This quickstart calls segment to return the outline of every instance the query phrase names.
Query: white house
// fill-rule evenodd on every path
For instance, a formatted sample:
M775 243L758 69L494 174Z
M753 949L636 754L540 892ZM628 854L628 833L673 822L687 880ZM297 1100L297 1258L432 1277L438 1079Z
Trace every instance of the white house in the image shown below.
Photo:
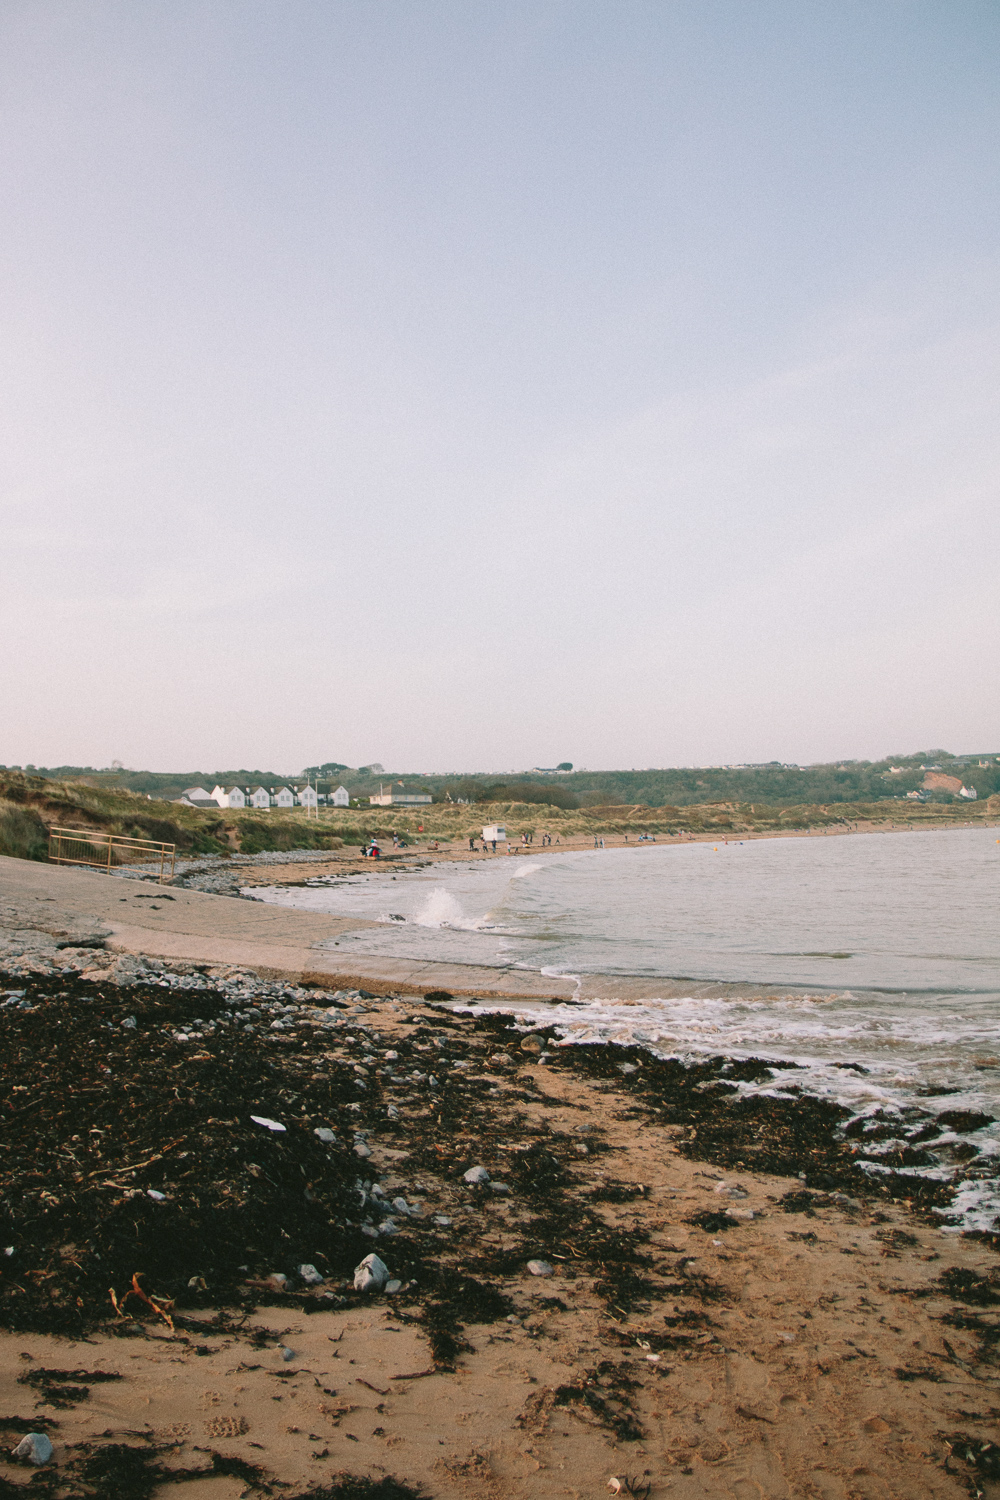
M216 807L216 800L206 789L199 787L185 789L179 798L173 800L178 803L185 805L203 808Z
M350 803L350 799L348 791L343 786L339 786L330 796L329 800L332 805L339 807L349 807Z
M288 786L283 786L272 794L272 805L281 808L292 808L295 804L295 795Z
M487 825L483 827L482 836L484 843L496 841L497 842L506 842L507 838L505 825L498 825Z
M383 806L406 806L431 804L433 800L432 796L428 794L411 794L386 792L375 795L369 797L370 805Z
M318 805L318 798L317 791L310 785L306 785L297 792L296 799L300 805L309 808L316 808Z
M246 798L244 792L238 787L234 786L227 788L218 785L213 789L211 797L221 808L244 808L246 804Z
M250 802L253 807L260 810L269 810L271 803L271 799L268 790L259 785L254 790L250 799Z
M976 800L978 797L978 793L975 788L970 787L963 785L960 790L958 795L962 798L968 800Z

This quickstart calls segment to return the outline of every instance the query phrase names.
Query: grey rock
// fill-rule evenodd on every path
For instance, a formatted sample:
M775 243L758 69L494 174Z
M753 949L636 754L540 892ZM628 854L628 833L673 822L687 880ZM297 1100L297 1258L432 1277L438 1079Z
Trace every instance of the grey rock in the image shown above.
M534 1259L527 1262L527 1269L531 1275L539 1277L547 1277L554 1274L554 1269L552 1265L546 1261L538 1259Z
M279 1351L281 1359L285 1362L291 1362L295 1357L294 1352L292 1349L286 1346L279 1346Z
M14 1457L31 1463L37 1467L49 1462L53 1455L53 1446L48 1436L42 1433L28 1433L12 1451Z
M353 1149L356 1154L363 1159L371 1157L372 1151L370 1147L362 1141L359 1141L354 1144Z
M490 1186L493 1193L503 1195L507 1195L511 1193L510 1185L506 1183L493 1181Z
M335 1132L326 1127L316 1127L313 1132L320 1141L325 1144L335 1144L337 1140Z
M390 1273L388 1268L378 1255L372 1253L365 1257L355 1269L354 1278L354 1285L356 1290L364 1292L382 1291L390 1279Z
M302 1281L309 1285L316 1285L322 1283L325 1278L312 1263L304 1263L298 1267L298 1273Z
M470 1185L487 1185L490 1181L490 1176L486 1169L480 1165L478 1165L467 1170L463 1175L463 1180Z

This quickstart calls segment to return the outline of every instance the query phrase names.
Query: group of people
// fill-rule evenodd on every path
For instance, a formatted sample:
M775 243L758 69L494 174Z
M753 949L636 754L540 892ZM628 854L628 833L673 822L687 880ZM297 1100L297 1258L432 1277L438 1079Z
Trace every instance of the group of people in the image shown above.
M481 848L475 836L469 835L468 843L470 852L497 853L497 840L481 839ZM526 832L521 834L521 846L526 848L533 843L533 833ZM541 846L552 846L554 837L548 833L542 833L540 840ZM512 842L507 844L507 853L510 854L518 852ZM558 844L562 841L557 837L554 842Z

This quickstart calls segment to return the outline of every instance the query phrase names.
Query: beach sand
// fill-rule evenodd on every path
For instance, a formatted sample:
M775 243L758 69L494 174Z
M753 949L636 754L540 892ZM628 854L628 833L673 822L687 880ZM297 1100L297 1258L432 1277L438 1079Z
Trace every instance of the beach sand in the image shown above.
M471 1275L509 1300L511 1312L460 1320L453 1358L438 1356L419 1288L363 1299L331 1280L345 1304L329 1307L293 1294L257 1309L241 1327L213 1322L215 1308L187 1310L172 1332L161 1320L98 1327L77 1339L21 1331L0 1333L0 1427L10 1448L27 1425L48 1421L59 1471L113 1442L151 1451L169 1469L216 1469L195 1491L211 1500L266 1493L296 1496L345 1474L396 1478L435 1497L596 1497L616 1492L687 1497L817 1497L856 1500L996 1494L997 1379L991 1319L996 1253L986 1244L942 1230L927 1210L883 1194L831 1193L800 1182L801 1161L790 1152L788 1176L754 1170L752 1141L743 1168L721 1161L710 1131L702 1154L696 1126L667 1122L653 1095L590 1049L526 1052L505 1019L476 1021L387 994L340 1027L332 1057L352 1055L342 1033L357 1025L378 1052L397 1047L410 1054L460 1049L466 1064L447 1120L422 1083L373 1083L365 1176L422 1205L421 1216L371 1245L392 1269L403 1238L426 1244L443 1280ZM223 943L245 971L308 973L268 962L277 950L307 953L339 920L178 890L175 902L114 913L123 886L105 877L2 860L2 926L21 935L20 980L59 940L68 975L111 994L115 954L71 946L112 928L111 944L124 954ZM42 1370L78 1371L87 1396L56 1405ZM466 1186L458 1169L473 1160L513 1187L506 1195ZM306 1042L263 1034L260 1044L290 1070ZM6 1104L31 1085L30 1074L6 1069ZM535 1245L555 1274L535 1278L526 1268ZM950 1454L970 1442L983 1450L978 1470ZM0 1462L0 1477L23 1485L30 1471ZM386 1098L397 1100L400 1118L390 1130L382 1123ZM551 1180L527 1172L528 1159L551 1163ZM197 1066L175 1047L180 1078ZM183 1484L155 1486L157 1497L184 1489ZM83 1379L102 1370L121 1380Z

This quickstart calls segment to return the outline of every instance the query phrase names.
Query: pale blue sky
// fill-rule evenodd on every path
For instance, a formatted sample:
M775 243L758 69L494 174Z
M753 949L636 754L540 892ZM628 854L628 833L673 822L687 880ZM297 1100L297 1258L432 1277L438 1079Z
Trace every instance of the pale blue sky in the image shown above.
M414 769L511 769L569 759L589 767L869 756L924 747L998 748L1000 348L1000 11L987 3L424 3L72 3L10 3L0 13L0 394L3 418L0 762L294 768L328 758Z

